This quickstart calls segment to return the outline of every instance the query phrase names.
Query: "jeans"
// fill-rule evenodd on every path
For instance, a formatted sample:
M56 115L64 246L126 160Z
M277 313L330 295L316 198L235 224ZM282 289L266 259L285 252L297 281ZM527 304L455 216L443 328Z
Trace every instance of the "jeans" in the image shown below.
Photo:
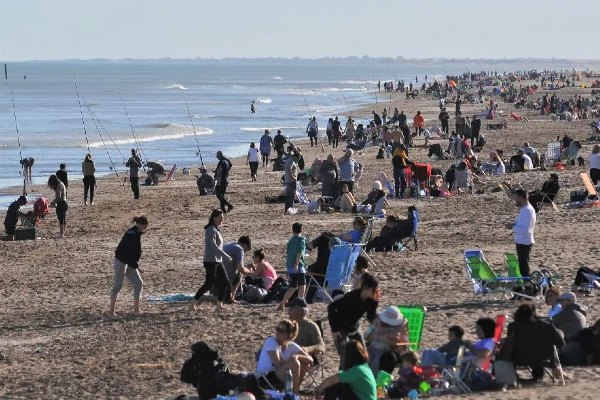
M130 181L131 189L134 195L135 200L136 199L139 199L140 195L139 188L139 177L130 177Z
M530 272L529 261L532 245L516 244L516 248L519 265L520 270L523 277L527 277L530 276Z
M286 186L285 207L284 210L285 213L290 207L291 209L294 205L294 201L296 193L297 184L296 180L292 182L288 182L285 184Z

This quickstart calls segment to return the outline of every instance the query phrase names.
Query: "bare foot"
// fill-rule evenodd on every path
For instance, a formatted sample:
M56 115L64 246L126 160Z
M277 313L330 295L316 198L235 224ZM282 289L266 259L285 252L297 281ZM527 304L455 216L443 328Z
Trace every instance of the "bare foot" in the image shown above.
M283 304L280 304L276 309L277 312L283 311L284 307Z

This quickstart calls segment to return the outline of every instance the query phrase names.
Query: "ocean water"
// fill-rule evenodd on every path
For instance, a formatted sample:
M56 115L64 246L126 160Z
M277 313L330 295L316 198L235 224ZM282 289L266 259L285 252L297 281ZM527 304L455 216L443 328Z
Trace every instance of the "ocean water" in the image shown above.
M125 174L124 163L132 147L140 147L143 161L160 160L168 168L176 163L181 167L200 166L199 152L205 163L213 163L217 149L232 157L245 154L250 142L257 142L265 129L280 130L290 138L306 137L305 128L310 115L316 115L321 128L325 127L327 118L338 115L343 122L350 110L371 103L380 102L382 109L387 100L385 94L376 92L376 81L405 79L407 85L418 74L420 84L427 73L430 77L469 70L464 64L440 63L430 65L367 63L361 62L332 64L303 62L210 64L194 62L158 61L62 61L8 63L8 80L0 83L0 189L22 185L20 157L34 157L33 178L35 183L42 183L64 162L72 180L80 176L81 162L88 150L93 154L99 175ZM250 103L255 100L256 114L250 114ZM0 199L1 207L14 196ZM484 69L474 63L473 70Z
M217 149L232 157L246 153L250 142L257 142L265 129L281 129L283 134L292 138L304 137L309 115L315 114L323 128L328 117L338 115L344 120L348 110L375 100L373 78L407 79L413 71L356 65L205 65L193 63L162 62L37 62L8 64L9 79L0 85L0 188L21 185L19 148L8 81L12 87L17 124L23 157L34 157L33 182L43 182L64 161L73 179L80 174L81 162L88 150L93 154L99 174L125 173L124 160L129 157L130 149L139 145L143 160L160 160L168 167L174 164L190 167L200 165L199 149L205 163L212 163ZM255 100L256 114L250 114L250 103Z

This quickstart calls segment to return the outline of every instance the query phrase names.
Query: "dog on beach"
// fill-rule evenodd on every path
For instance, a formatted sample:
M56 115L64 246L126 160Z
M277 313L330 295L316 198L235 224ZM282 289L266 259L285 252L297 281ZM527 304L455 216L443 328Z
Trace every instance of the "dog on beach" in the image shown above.
M207 400L215 398L218 395L227 395L231 391L238 393L245 392L249 392L253 394L257 400L262 400L267 398L266 394L259 385L257 377L250 374L234 374L230 372L228 367L224 361L219 357L218 351L213 350L204 342L200 341L192 345L192 357L185 362L182 368L180 378L182 382L193 385L197 390L199 400Z

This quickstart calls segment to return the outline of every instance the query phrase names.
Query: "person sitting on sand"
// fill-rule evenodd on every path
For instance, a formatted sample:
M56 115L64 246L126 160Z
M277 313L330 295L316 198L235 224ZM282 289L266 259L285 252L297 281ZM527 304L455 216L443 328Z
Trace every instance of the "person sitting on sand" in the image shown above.
M7 210L4 222L5 231L8 236L10 240L15 241L16 229L19 215L23 215L20 211L20 207L27 204L28 200L26 196L20 196L18 199L10 204Z
M456 324L448 328L448 342L436 349L427 349L423 351L421 365L425 366L442 365L451 365L456 363L456 360L460 347L465 345L463 339L464 333L464 329Z
M577 298L574 292L565 292L559 296L558 300L562 306L561 311L556 314L552 319L554 326L564 333L565 340L569 341L572 338L583 329L587 327L587 321L586 317L587 313L577 302Z
M541 381L544 375L544 363L548 361L555 362L554 357L554 348L561 349L565 344L562 333L551 324L537 316L535 304L531 303L526 303L519 306L514 315L514 322L508 325L507 332L507 339L502 343L501 355L518 366L527 366L531 368L531 373L534 381Z
M197 181L196 181L199 191L199 195L202 196L210 194L214 194L215 185L215 181L213 177L207 173L207 168L203 166L199 168L200 175L196 175Z
M466 357L468 358L472 358L477 366L481 368L488 362L492 356L496 346L496 343L494 339L495 327L495 321L490 318L481 318L476 321L476 333L479 340L473 344L470 340L465 342L465 346L469 353Z
M301 382L306 371L312 364L312 357L307 353L297 344L294 341L298 333L298 326L297 322L287 319L283 319L276 324L275 330L275 334L266 339L259 353L256 372L265 377L269 384L278 387L282 387L285 380L286 371L290 370L292 377L292 382L293 392L298 394Z
M266 257L263 249L256 249L253 254L252 262L246 266L250 272L245 279L245 283L269 290L277 278L277 273L273 266L266 260Z
M340 211L345 212L354 212L356 209L356 201L353 195L349 190L349 186L347 184L343 184L341 188L342 192L336 203L340 203L339 204Z
M113 286L111 292L109 312L111 316L116 316L115 312L117 297L122 287L124 278L127 277L133 288L134 308L134 314L140 314L140 299L143 288L143 282L140 275L142 271L138 264L142 254L141 243L141 236L146 230L148 226L148 219L144 216L140 216L133 219L135 225L126 231L115 251L115 256L113 264L115 273Z
M401 354L407 350L407 345L409 341L408 334L408 322L396 306L388 306L378 313L378 316L365 332L364 337L369 355L369 365L375 376L377 376L380 370L392 375L394 369L399 363Z
M421 383L423 380L423 371L419 365L419 359L418 354L412 351L408 351L400 356L401 367L399 373L398 379L393 382L387 392L387 397L391 399L399 399L407 397L411 398L408 394L412 391L418 391Z
M598 320L590 327L582 330L570 340L560 352L560 358L563 365L580 365L584 366L589 365L596 365L600 363L600 320Z
M298 325L298 333L295 339L295 343L302 347L304 351L310 355L313 359L313 364L316 364L317 359L325 352L325 343L318 325L313 321L307 317L308 313L308 305L304 299L300 298L294 298L289 303L288 315L290 320L295 321Z
M376 400L377 396L376 383L374 375L368 365L368 353L362 341L356 340L352 340L343 343L345 356L339 372L326 378L315 390L315 400L320 400L323 395L326 400L344 399L345 400Z
M548 203L553 201L558 193L560 187L558 174L554 173L551 173L549 179L545 182L543 184L541 189L533 191L529 193L529 201L536 213L540 211L539 208L542 202Z
M391 251L396 243L411 236L413 232L415 224L415 215L418 219L418 212L415 206L410 206L407 211L407 219L401 219L390 216L386 222L385 231L383 228L380 235L374 238L368 242L365 248L367 252L372 250L379 251Z
M531 159L528 155L524 154L523 150L518 150L517 154L510 159L511 172L522 172L533 169L533 163Z

